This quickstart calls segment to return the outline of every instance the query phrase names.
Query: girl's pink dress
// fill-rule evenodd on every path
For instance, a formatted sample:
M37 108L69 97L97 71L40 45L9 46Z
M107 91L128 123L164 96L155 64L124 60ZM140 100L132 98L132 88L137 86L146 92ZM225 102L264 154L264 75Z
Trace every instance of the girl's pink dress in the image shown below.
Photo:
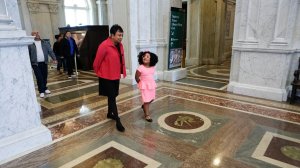
M154 66L150 67L145 67L144 65L140 65L137 70L141 73L140 77L140 81L138 84L138 88L140 89L142 97L142 101L145 102L149 102L155 99L155 95L156 83L154 79L155 68Z

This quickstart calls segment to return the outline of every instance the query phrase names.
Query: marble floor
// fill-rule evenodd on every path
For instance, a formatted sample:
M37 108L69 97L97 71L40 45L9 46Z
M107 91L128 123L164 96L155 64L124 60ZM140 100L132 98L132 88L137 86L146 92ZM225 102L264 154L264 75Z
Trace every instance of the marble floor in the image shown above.
M150 107L152 123L146 122L143 118L139 92L135 86L121 84L117 104L121 120L127 131L121 133L116 130L114 121L106 118L107 108L107 98L98 95L98 81L93 72L82 71L77 78L69 79L63 74L58 74L54 71L50 71L48 85L52 93L43 99L38 98L42 107L41 115L43 124L49 128L52 134L53 142L37 150L30 152L25 155L0 165L1 168L27 168L31 167L50 168L103 168L110 167L117 168L121 167L130 168L150 167L173 168L177 167L186 168L208 168L212 167L233 168L269 168L282 167L287 168L300 167L300 102L293 105L283 102L272 101L231 94L226 92L229 75L229 66L203 66L199 67L190 67L187 78L171 83L158 81L157 97Z

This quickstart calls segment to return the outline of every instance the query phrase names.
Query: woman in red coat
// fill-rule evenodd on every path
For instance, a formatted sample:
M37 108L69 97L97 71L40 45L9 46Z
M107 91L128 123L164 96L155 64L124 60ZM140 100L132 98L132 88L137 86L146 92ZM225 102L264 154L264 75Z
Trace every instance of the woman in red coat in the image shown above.
M124 78L126 77L126 72L124 56L124 51L123 46L121 42L123 38L123 30L120 26L116 24L111 27L110 32L110 37L109 37L99 45L93 65L94 70L99 78L99 95L107 96L108 100L108 109L107 118L112 118L110 119L116 120L116 127L119 131L124 132L125 130L119 118L118 113L116 102L116 98L119 93L119 86L121 75L122 73Z

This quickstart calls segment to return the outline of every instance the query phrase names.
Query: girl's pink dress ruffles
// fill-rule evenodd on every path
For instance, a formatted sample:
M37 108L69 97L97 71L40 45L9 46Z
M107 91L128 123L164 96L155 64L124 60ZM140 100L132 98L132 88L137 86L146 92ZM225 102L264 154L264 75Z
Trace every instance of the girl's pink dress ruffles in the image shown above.
M140 65L137 70L141 73L140 80L140 81L138 84L138 88L139 88L141 92L142 100L144 102L149 102L155 99L155 94L157 85L154 79L155 67L145 67L144 65Z

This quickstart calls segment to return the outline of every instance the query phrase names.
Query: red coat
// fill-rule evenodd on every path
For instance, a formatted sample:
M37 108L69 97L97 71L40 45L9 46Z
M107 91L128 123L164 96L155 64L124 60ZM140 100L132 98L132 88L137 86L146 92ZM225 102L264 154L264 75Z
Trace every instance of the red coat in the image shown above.
M116 80L121 78L121 67L123 70L123 76L125 79L126 75L126 71L124 55L124 49L122 43L120 43L120 47L122 60L122 67L120 61L120 56L117 48L114 44L112 40L108 38L100 44L97 51L95 59L93 65L94 72L98 75L97 76L102 78L112 80Z

